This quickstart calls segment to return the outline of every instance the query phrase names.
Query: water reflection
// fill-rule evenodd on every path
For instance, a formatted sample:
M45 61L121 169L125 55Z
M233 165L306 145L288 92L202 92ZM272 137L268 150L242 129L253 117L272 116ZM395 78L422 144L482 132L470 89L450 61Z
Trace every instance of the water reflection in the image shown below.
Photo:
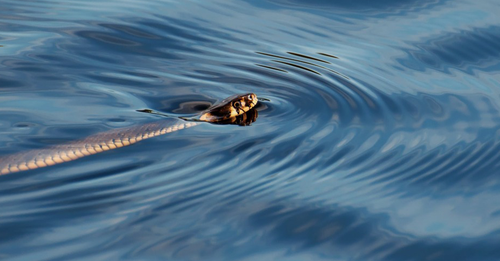
M258 115L258 111L256 109L252 109L247 112L235 117L230 118L226 120L212 123L215 124L220 124L225 125L230 124L242 126L248 126L255 122L257 119Z

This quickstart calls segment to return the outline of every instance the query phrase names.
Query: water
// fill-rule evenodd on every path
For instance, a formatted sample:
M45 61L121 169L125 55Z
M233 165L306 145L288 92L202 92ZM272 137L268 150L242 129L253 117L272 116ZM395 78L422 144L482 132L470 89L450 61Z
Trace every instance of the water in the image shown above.
M255 92L261 99L257 120L250 126L204 124L68 163L0 177L0 260L415 260L500 260L500 39L500 7L497 1L392 0L378 1L271 0L239 1L138 1L0 0L0 155L8 155L77 140L104 131L162 120L162 116L137 112L141 109L152 109L175 117L197 113L203 108L236 93Z

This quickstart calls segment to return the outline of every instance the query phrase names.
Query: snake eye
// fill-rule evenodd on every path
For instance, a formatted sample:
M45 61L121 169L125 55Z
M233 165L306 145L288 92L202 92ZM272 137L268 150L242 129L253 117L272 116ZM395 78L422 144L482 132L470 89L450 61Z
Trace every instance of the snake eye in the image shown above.
M252 95L248 95L248 98L251 102L253 100L252 97Z
M233 103L233 106L236 108L240 108L241 107L241 103L238 101L237 101Z

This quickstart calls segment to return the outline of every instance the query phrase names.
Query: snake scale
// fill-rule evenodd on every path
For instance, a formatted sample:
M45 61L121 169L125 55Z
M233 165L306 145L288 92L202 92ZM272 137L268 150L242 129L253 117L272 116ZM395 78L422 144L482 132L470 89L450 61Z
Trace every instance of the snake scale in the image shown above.
M142 140L158 136L199 125L200 121L216 123L219 122L230 122L254 108L258 101L256 95L252 93L236 95L230 97L202 112L196 121L176 121L162 120L155 122L127 128L118 129L96 134L83 139L42 149L32 150L15 154L0 158L0 175L46 167L61 163L72 161L83 157L118 148L131 145Z

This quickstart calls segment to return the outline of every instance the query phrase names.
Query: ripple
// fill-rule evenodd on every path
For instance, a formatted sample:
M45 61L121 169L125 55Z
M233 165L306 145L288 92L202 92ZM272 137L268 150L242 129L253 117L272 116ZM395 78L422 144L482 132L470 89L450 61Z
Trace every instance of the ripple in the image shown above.
M281 5L294 7L311 8L320 10L333 12L344 11L352 12L358 14L378 16L391 15L407 15L408 12L416 12L433 8L442 5L448 1L432 0L420 1L408 0L404 1L390 0L372 2L370 1L351 1L345 0L330 2L332 1L318 0L309 1L299 0L273 0L271 1Z
M497 43L499 39L500 27L496 26L487 26L489 27L476 28L469 30L462 30L458 32L448 33L444 33L431 39L427 39L423 42L412 44L420 50L407 50L408 58L398 60L401 64L415 70L423 70L431 68L448 73L450 69L458 69L465 72L473 74L473 70L481 70L490 71L495 69L499 63L500 50ZM418 61L420 65L410 62L414 59ZM474 48L469 47L474 46Z
M1 1L5 8L0 12L1 40L0 152L3 156L82 139L99 132L161 120L163 116L137 112L147 108L175 118L196 113L231 94L253 92L259 96L258 119L249 126L203 124L74 162L12 175L0 176L0 242L0 259L103 260L141 259L162 260L361 260L481 260L498 259L498 206L500 146L497 62L497 29L493 19L498 8L484 0L473 4L444 1L311 1L288 0L223 2L126 1L64 3L59 1ZM449 22L446 17L460 17L461 23ZM476 15L462 17L464 9Z
M258 54L278 58L295 62L297 62L327 70L334 73L347 79L349 79L348 77L334 70L325 67L314 63L282 56L276 55L260 52L255 52ZM321 73L307 67L294 63L277 60L271 60L274 62L280 63L302 69L316 74L321 75ZM288 52L289 54L303 58L304 58L325 63L330 64L329 62L316 58L301 54L290 52ZM329 56L333 58L336 56Z

